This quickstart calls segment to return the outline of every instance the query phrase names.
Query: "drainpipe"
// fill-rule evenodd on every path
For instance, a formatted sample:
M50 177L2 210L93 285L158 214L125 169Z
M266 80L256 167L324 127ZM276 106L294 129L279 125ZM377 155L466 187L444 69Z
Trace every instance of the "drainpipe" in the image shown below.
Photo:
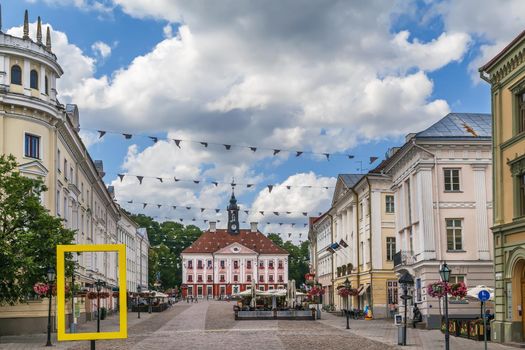
M372 283L373 277L373 269L372 246L372 214L371 210L372 198L372 189L370 181L368 176L365 176L368 185L369 201L368 209L369 221L369 227L370 243L369 247L370 265L370 303L373 311L373 287ZM381 247L378 248L381 249Z
M436 209L438 237L437 242L437 246L440 253L440 257L436 256L437 259L443 256L443 252L441 248L441 227L440 208L440 204L439 197L440 191L438 174L437 161L437 156L433 153L415 143L415 139L412 139L412 145L415 147L420 149L429 154L433 157L434 161L434 178L436 185L437 192L436 199Z

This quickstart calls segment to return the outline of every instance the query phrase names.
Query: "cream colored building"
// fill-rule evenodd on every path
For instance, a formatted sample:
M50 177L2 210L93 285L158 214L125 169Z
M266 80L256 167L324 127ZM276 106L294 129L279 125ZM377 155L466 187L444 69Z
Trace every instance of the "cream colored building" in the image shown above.
M492 230L495 249L495 296L496 302L495 319L492 323L492 340L498 342L525 342L525 189L525 33L524 31L497 55L480 69L481 77L491 84L491 97L494 127L493 138L493 154L494 218Z
M426 294L426 285L440 280L439 271L441 262L446 261L452 271L451 282L463 281L470 287L478 285L493 286L492 245L489 228L492 218L491 116L487 114L450 113L424 131L408 135L405 144L399 149L394 149L389 156L376 170L391 177L391 188L395 195L397 250L395 261L395 270L399 275L407 271L413 276L415 283L411 292L413 296L410 306L410 316L413 303L417 303L427 327L438 328L441 321L439 300ZM479 316L480 304L475 301L458 301L451 299L449 305L449 315Z
M310 239L309 237L312 253L314 269L310 272L315 274L315 281L323 287L324 293L322 300L323 305L334 304L333 275L332 253L326 249L333 243L332 226L332 217L328 212L316 218L311 218Z
M24 37L20 38L0 32L0 154L13 154L18 161L20 172L25 176L42 178L49 191L42 194L42 202L51 214L63 218L65 227L76 230L75 244L88 244L117 243L117 227L122 214L120 208L113 202L113 196L104 183L102 162L92 160L78 133L79 127L79 112L75 105L63 105L57 100L56 81L64 74L53 51L48 27L45 44L42 40L42 29L39 21L36 36L30 39L28 21L24 22ZM0 335L19 333L45 332L47 322L47 301L34 300L26 304L9 307L0 307ZM107 283L104 289L108 291L117 286L117 263L116 254L102 253L85 253L74 257L77 262L75 281L80 287L90 289L98 278ZM77 298L81 312L76 321L80 322L92 316L96 304L84 298ZM116 306L116 299L111 298L103 301L103 306L113 310ZM142 245L141 252L147 255L147 249ZM69 312L72 307L70 303L66 308ZM147 236L142 236L147 242Z

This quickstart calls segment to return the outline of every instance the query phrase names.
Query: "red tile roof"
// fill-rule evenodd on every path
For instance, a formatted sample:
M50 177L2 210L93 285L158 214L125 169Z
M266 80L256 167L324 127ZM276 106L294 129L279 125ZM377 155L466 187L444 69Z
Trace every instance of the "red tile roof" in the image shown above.
M289 254L286 250L276 245L268 238L260 232L251 232L251 230L240 230L240 234L234 235L230 234L226 229L217 229L216 232L204 231L199 238L188 247L181 253L213 253L233 243L238 243L260 254Z

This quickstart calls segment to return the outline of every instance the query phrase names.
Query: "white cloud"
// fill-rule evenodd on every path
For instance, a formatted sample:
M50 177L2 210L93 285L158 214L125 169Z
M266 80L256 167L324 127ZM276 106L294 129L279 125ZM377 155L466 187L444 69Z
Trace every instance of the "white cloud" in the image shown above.
M173 28L171 24L169 23L163 27L163 33L165 38L169 38L168 39L173 37Z
M112 51L112 48L107 44L101 41L96 41L98 42L93 43L91 47L92 50L96 56L98 56L103 60L110 56Z
M103 138L100 138L98 133L96 132L84 130L80 130L79 135L81 138L86 148L89 149L92 145L96 144L101 143L103 142Z

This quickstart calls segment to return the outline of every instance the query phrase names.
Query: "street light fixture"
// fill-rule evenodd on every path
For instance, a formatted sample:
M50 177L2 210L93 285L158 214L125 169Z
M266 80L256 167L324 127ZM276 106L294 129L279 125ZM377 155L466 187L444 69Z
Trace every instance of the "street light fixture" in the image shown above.
M407 330L407 304L408 300L412 298L408 293L408 287L414 284L414 281L412 275L407 271L400 277L399 282L403 290L403 294L401 297L402 300L403 298L404 312L403 337L401 345L406 346Z
M52 289L53 283L55 280L56 274L55 270L51 267L50 267L47 272L47 276L49 293L49 303L48 316L47 335L47 339L46 346L52 346L51 339L51 320L52 298Z
M450 337L449 330L448 304L448 294L449 293L445 292L444 308L445 314L445 350L449 350L450 343L449 341ZM441 266L439 272L442 282L448 284L450 277L451 270L446 263L445 261Z
M350 329L349 324L350 311L349 308L349 294L348 295L347 293L346 300L346 329ZM345 281L344 282L344 286L346 289L348 293L349 293L351 286L351 283L347 277Z
M140 319L140 294L142 291L142 289L140 285L138 286L137 287L137 292L139 295L137 297L137 305L138 315L138 319Z

